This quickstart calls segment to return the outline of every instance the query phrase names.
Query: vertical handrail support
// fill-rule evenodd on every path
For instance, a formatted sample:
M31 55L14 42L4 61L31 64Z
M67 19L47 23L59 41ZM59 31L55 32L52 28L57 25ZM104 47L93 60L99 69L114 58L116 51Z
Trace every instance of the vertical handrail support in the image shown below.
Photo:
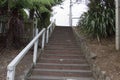
M37 53L38 47L38 43L39 39L38 38L34 44L34 48L33 59L33 64L36 65L37 55L38 51ZM36 32L35 34L37 37L38 33L38 29L36 29Z
M46 39L46 43L48 43L50 35L51 35L55 27L55 23L53 21L47 28Z

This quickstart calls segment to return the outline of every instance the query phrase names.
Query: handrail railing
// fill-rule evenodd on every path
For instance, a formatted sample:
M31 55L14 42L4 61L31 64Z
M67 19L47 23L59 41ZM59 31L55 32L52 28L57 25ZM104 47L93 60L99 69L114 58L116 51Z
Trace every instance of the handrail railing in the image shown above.
M7 80L14 80L15 72L16 67L17 65L22 59L34 44L34 48L33 61L34 66L36 64L37 56L38 42L40 36L42 35L42 51L44 49L45 35L45 28L43 28L38 34L38 30L36 30L36 37L23 49L13 60L8 66L7 69Z
M34 47L33 60L33 64L36 65L37 56L38 54L37 53L38 49L37 51L38 47L38 41L40 36L42 36L42 42L41 49L43 50L44 49L45 41L45 36L46 30L44 27L38 34L38 29L36 29L36 35L32 41L17 55L7 67L7 80L14 80L15 74L15 70L17 65L23 58L27 53L34 44ZM53 21L47 28L46 41L46 43L48 43L49 38L52 33L54 28L55 28L55 25Z
M46 39L46 43L48 43L49 38L53 31L55 27L55 23L53 21L47 28Z

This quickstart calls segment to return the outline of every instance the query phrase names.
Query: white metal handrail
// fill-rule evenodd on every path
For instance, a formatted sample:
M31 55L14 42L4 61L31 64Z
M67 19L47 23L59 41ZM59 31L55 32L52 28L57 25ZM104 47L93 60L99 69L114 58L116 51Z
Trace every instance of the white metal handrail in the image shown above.
M34 44L34 49L33 60L34 66L36 64L37 56L38 42L40 36L42 35L42 51L44 49L45 35L45 28L43 28L39 33L38 35L38 30L36 30L36 37L23 49L13 60L8 66L7 69L7 80L14 80L15 73L15 69L17 65L22 59Z
M49 38L53 31L55 27L55 23L53 21L47 28L46 39L46 43L48 43Z

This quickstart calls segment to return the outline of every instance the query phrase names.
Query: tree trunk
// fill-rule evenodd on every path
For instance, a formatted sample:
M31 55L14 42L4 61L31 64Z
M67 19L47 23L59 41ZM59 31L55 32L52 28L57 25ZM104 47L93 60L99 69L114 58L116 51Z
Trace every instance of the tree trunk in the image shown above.
M21 36L22 38L23 31L24 29L23 28L24 26L22 22L19 18L17 14L19 13L16 13L16 10L14 14L13 12L13 15L10 19L8 23L9 27L9 29L7 33L7 41L6 39L7 43L7 45L6 43L7 48L13 47L16 48L20 48L22 45Z
M36 10L32 9L30 11L30 19L32 19L33 21L34 15L34 11Z

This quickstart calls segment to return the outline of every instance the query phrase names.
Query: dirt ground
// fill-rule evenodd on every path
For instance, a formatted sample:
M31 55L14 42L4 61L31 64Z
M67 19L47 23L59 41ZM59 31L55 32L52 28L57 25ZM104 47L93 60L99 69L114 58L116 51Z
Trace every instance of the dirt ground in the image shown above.
M0 52L0 80L6 80L7 72L7 67L10 62L14 59L21 50L22 49L17 50L13 49L7 49L3 48ZM29 51L27 55L26 54L25 58L23 58L21 62L16 66L16 74L18 75L15 75L15 80L21 80L20 77L22 75L25 73L26 69L28 69L28 67L30 67L32 60L32 51Z
M95 39L88 38L84 35L81 33L80 32L78 28L77 31L78 31L81 36L82 34L82 38L84 38L87 44L87 45L92 52L98 56L96 57L98 58L94 59L94 63L98 65L102 71L105 71L107 75L112 79L110 80L120 80L120 51L116 51L115 46L115 38L113 37L101 40L101 42L99 42Z
M91 51L97 55L97 58L94 60L95 64L96 64L100 67L102 71L105 71L108 76L113 80L120 80L120 51L116 51L115 49L115 45L114 38L110 39L107 39L102 41L101 44L96 41L98 40L87 40L87 43Z

